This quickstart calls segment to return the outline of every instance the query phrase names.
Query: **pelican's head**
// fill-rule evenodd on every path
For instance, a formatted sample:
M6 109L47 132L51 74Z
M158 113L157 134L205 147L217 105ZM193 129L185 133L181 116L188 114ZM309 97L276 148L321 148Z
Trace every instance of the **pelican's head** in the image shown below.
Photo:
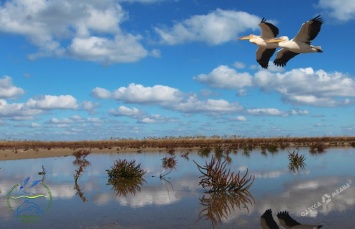
M286 36L282 36L278 38L274 38L266 40L267 43L278 43L286 41L289 41L289 38Z
M255 35L251 34L250 35L238 38L240 40L249 40L255 37Z

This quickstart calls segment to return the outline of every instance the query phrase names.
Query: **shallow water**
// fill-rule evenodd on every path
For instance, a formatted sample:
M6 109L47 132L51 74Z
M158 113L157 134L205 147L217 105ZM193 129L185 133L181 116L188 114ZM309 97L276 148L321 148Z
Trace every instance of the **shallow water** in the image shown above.
M74 176L80 165L74 163L74 156L39 159L30 159L14 161L0 161L0 228L159 228L260 228L260 216L268 209L272 209L275 221L279 224L276 214L280 211L288 211L293 218L301 223L323 224L323 228L354 228L355 204L355 190L354 186L355 174L353 167L355 156L355 148L337 148L327 149L325 153L313 155L308 152L309 148L301 148L298 153L306 156L306 166L295 172L289 170L288 152L294 149L279 150L279 152L262 154L259 149L246 154L241 151L230 154L231 163L226 166L233 171L241 170L243 175L247 167L250 174L255 175L255 180L250 189L249 203L238 205L237 198L222 196L211 196L205 193L203 188L199 186L200 174L193 160L202 165L209 161L213 153L203 157L196 152L191 152L187 159L181 156L181 152L175 152L177 166L163 179L158 178L160 174L165 174L169 171L162 168L162 158L170 155L164 152L148 153L91 154L85 158L89 163L75 185ZM112 186L107 184L107 171L117 159L136 160L147 173L144 176L145 181L135 193L116 193ZM34 187L32 193L46 195L31 200L32 208L24 208L23 212L18 212L24 205L20 206L26 198L11 199L19 193L19 185L30 175L30 180L44 180ZM46 172L45 177L38 175L44 165ZM39 210L32 206L39 206Z

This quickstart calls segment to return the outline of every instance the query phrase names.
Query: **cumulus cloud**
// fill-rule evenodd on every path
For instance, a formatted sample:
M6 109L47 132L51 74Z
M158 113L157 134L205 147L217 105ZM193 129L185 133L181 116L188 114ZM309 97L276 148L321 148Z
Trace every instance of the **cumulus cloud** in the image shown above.
M45 56L62 56L71 57L82 60L86 60L98 62L106 64L121 62L131 62L136 61L148 55L148 53L139 42L140 36L124 32L119 25L128 19L128 15L117 2L113 0L92 1L76 0L78 1L60 0L54 0L50 1L40 0L27 1L17 0L12 1L7 1L0 6L0 31L2 32L21 35L27 37L31 43L38 47L38 52L28 56L32 59Z
M225 100L221 99L215 99L199 100L194 94L187 99L186 100L176 104L173 104L169 105L169 108L175 110L187 113L207 113L212 114L231 113L240 111L244 108L237 103L238 102L231 103Z
M281 116L298 115L305 115L309 114L309 111L305 110L298 110L284 111L274 108L256 108L252 109L247 109L246 112L247 113L251 115L255 115L270 116Z
M100 104L89 101L84 101L81 103L81 107L85 110L90 111L94 111L99 105Z
M43 95L45 96L41 96L34 98L29 99L26 103L25 106L30 108L41 109L74 109L78 108L77 101L73 96L69 95L51 96L53 95Z
M253 84L264 91L271 91L275 90L283 96L283 101L296 104L326 107L350 105L354 102L355 90L355 81L345 74L338 72L328 73L323 70L319 70L315 71L311 68L299 68L301 69L296 69L283 73L274 73L266 71L258 71L255 75Z
M235 70L224 65L222 65L212 70L212 72L208 74L201 74L193 78L195 80L211 87L229 89L233 89L242 88L246 86L251 86L252 84L252 76L248 73L247 72L243 73L239 73Z
M2 99L0 99L0 117L9 117L13 118L24 117L30 117L34 115L38 115L38 114L42 113L42 111L38 109L32 109L25 106L24 104L20 103L16 103L8 104L6 100Z
M12 78L8 76L4 76L3 78L0 78L0 99L13 99L18 97L19 96L24 94L24 90L21 88L17 87L12 84Z
M125 106L121 106L116 110L112 109L108 112L112 115L115 116L122 116L137 117L142 115L144 113L135 107L131 108Z
M82 38L74 38L69 48L69 53L75 58L82 60L86 60L108 64L119 62L121 63L126 62L134 62L148 55L148 53L143 46L138 43L139 37L131 35L122 35L114 37L116 39L110 39L102 37L98 37L94 36Z
M177 120L173 118L166 117L158 114L148 114L145 112L136 108L135 107L131 108L124 106L120 106L117 110L113 109L109 110L109 114L113 116L124 116L136 119L138 123L148 124L165 123L176 122Z
M355 2L352 0L320 0L318 4L318 7L322 8L328 11L331 17L336 18L336 19L342 21L347 21L355 18Z
M199 41L207 43L211 45L215 45L227 42L235 39L239 34L244 32L249 29L258 29L258 25L260 21L260 18L245 12L230 10L218 9L206 15L196 15L175 24L171 28L165 27L155 27L155 31L160 37L161 43L172 45L181 44L187 42Z
M105 99L109 98L118 100L129 103L148 104L162 104L173 103L177 102L181 100L181 92L177 89L171 87L160 85L156 85L152 87L144 87L143 85L131 83L128 87L121 87L116 90L112 92L102 88L94 88L91 94L96 98Z
M238 117L233 118L233 120L240 121L247 121L247 118L244 116L236 116Z

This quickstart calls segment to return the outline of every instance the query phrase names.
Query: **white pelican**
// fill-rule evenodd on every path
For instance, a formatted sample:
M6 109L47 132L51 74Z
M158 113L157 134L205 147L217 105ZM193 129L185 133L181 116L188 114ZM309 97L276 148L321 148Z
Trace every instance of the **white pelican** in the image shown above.
M267 69L268 67L268 63L271 57L274 53L279 44L275 43L268 43L265 41L274 38L278 35L279 31L277 27L272 24L268 22L263 18L259 24L259 26L261 29L261 35L259 36L251 34L249 36L245 36L238 39L241 40L248 40L252 43L258 46L258 48L256 52L256 59L258 63L259 63L261 67Z
M323 21L320 15L302 24L301 28L297 34L293 39L289 40L287 36L282 36L279 38L275 38L267 40L267 42L272 43L277 43L282 49L278 51L274 63L276 66L280 66L284 67L289 60L299 54L302 53L323 52L320 46L311 46L311 42L318 34L321 28Z

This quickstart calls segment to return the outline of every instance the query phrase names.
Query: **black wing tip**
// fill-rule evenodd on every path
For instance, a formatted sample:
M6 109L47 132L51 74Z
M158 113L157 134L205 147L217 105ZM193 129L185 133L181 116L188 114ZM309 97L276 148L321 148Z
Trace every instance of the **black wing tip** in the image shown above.
M266 61L266 63L263 61L257 60L257 61L259 64L263 69L267 69L268 68L268 64Z
M324 21L322 17L320 16L322 15L319 15L315 17L311 20L314 21L316 21L322 24L323 22L324 24Z
M280 217L289 216L289 213L286 211L281 211L277 213L277 217Z
M287 64L279 59L275 59L273 63L275 63L273 64L279 67L285 67L286 65Z
M272 215L272 210L271 209L267 209L262 216L262 217L268 215Z
M260 23L266 22L266 21L265 17L263 17Z

